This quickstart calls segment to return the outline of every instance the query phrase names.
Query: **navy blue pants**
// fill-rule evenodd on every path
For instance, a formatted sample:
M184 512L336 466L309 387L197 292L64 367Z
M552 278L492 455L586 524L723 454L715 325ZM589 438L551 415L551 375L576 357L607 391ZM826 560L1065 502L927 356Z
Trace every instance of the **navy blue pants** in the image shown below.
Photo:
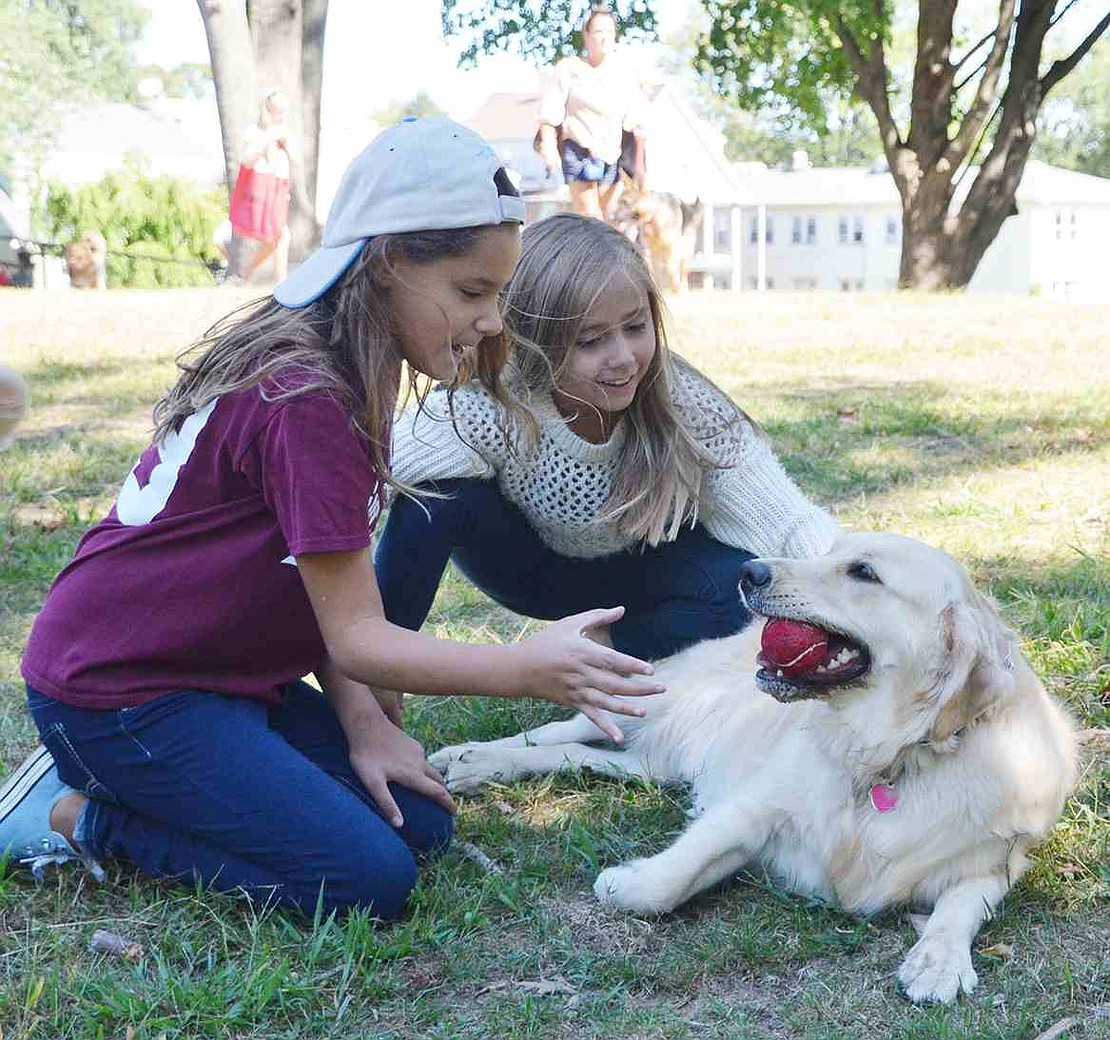
M386 822L352 769L344 733L328 701L308 684L289 685L284 703L272 709L258 702L203 692L175 692L138 707L104 711L72 707L28 689L28 704L42 740L54 758L63 781L92 799L80 820L77 837L90 855L126 859L152 877L197 881L218 891L241 891L313 914L320 898L325 912L361 907L384 919L398 918L416 881L417 861L449 843L452 817L432 800L395 785L390 787L405 819L399 831Z
M494 481L450 480L431 485L448 498L395 499L376 549L375 567L387 618L414 631L426 620L449 558L481 590L508 609L528 617L551 620L598 607L625 605L625 616L610 628L613 645L622 651L647 660L663 658L697 641L734 634L751 620L738 592L739 569L753 554L717 542L699 526L685 527L675 541L641 551L637 548L595 560L565 557L545 546L518 508L503 497Z

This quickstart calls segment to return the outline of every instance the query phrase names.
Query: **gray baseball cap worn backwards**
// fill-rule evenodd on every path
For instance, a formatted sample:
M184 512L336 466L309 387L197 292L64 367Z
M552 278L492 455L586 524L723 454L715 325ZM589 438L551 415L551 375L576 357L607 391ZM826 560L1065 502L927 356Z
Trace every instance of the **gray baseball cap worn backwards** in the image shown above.
M524 222L525 208L522 198L499 195L493 174L504 165L496 153L478 134L445 118L408 119L380 133L345 171L324 227L321 246L273 290L274 299L287 308L302 308L329 290L358 256L367 239L383 234L472 227Z

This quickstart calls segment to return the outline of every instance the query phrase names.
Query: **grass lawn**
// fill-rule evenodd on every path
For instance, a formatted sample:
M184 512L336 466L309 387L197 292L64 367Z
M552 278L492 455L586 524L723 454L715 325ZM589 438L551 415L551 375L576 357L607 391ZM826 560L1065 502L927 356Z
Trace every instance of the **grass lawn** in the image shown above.
M1071 307L1039 301L872 296L716 294L673 300L673 344L709 373L764 425L799 484L851 528L891 530L920 537L953 552L998 600L1034 665L1089 730L1082 783L1056 832L975 945L980 989L952 1007L912 1007L897 992L892 975L913 937L901 912L864 920L778 892L759 876L745 875L668 916L643 918L600 909L589 890L599 867L662 848L683 824L683 795L638 783L562 778L499 787L462 803L457 837L490 855L502 871L490 873L458 847L425 871L407 919L384 928L364 916L309 922L145 880L116 865L103 886L67 869L37 887L19 872L0 879L0 1038L296 1037L497 1038L977 1038L1033 1040L1056 1025L1068 1040L1110 1036L1110 748L1110 307ZM160 293L0 293L0 358L28 374L36 406L13 446L0 459L0 773L13 768L34 743L17 669L23 642L46 590L86 527L106 510L147 437L151 405L173 376L174 353L243 296L232 289ZM426 746L503 735L554 716L547 704L413 697L406 708L410 729ZM428 628L464 640L512 640L525 625L452 576L442 590ZM138 963L89 952L97 928L126 934L143 945Z

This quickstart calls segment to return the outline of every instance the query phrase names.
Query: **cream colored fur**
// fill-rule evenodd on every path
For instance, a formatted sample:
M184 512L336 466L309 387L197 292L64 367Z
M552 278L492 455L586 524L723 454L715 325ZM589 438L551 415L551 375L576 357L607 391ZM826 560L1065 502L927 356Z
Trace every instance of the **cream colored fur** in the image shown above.
M456 792L471 791L484 782L580 768L691 784L696 819L659 855L608 868L599 875L594 890L603 902L640 913L665 913L748 864L759 864L789 889L866 915L899 903L931 912L897 976L912 1001L951 1001L978 983L969 952L973 937L1026 867L1025 852L1053 828L1075 777L1075 739L1070 719L1045 691L992 606L957 563L940 551L899 536L851 534L841 537L827 556L805 560L765 560L773 579L751 597L758 612L811 620L852 637L870 650L872 668L854 684L826 691L817 698L781 704L755 682L760 625L732 637L699 644L658 665L667 693L650 699L644 720L613 716L627 734L626 748L613 747L582 715L499 741L447 747L430 758ZM890 780L898 796L894 811L879 814L870 804L869 790L878 780ZM852 577L852 564L870 565L879 582Z

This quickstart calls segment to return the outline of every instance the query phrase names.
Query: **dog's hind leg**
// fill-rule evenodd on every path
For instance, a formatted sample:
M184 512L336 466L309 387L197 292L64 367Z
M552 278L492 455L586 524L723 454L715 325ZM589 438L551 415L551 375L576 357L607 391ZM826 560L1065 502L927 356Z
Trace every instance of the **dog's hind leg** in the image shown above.
M971 960L970 947L983 922L989 919L1009 888L1011 881L1001 874L963 880L941 894L920 935L899 969L898 978L908 997L915 1003L925 1001L953 1002L960 990L970 994L979 982Z
M662 913L671 910L699 892L734 873L754 857L771 833L770 815L757 813L749 799L718 802L711 806L667 849L653 857L636 860L602 871L593 888L602 902L637 912Z
M496 742L475 743L442 749L429 757L430 763L444 774L449 790L455 793L469 793L489 781L507 782L529 776L549 774L562 771L578 772L588 770L620 778L649 776L646 767L638 755L631 751L595 747L579 743L538 744L509 746Z

